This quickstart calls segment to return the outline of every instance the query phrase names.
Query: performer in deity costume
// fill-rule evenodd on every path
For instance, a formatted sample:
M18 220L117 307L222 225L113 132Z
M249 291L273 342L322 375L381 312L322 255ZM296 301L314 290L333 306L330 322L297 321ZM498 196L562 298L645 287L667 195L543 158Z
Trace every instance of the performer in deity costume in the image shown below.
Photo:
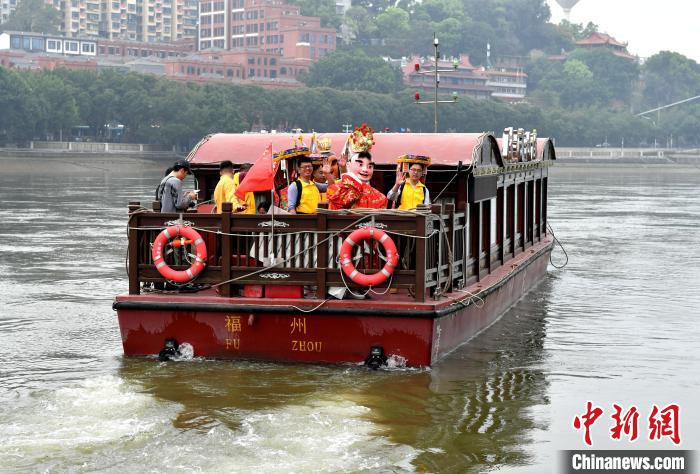
M348 153L347 173L343 174L340 180L331 184L332 176L330 165L325 165L324 170L329 182L327 197L330 209L374 208L379 209L385 209L387 204L387 197L369 184L375 169L370 150L373 145L373 130L365 124L361 126L350 135L345 148L349 148Z

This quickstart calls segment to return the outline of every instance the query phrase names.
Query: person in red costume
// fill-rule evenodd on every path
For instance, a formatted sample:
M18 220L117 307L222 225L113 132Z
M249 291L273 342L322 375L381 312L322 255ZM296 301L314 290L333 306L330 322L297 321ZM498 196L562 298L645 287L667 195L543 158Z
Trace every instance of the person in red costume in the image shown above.
M333 183L332 178L328 164L324 170L326 175L329 179L329 186L327 192L327 197L330 209L374 208L379 209L385 209L387 204L387 197L369 184L374 170L374 164L369 150L373 144L373 130L364 124L358 129L348 139L349 148L347 170L340 180Z

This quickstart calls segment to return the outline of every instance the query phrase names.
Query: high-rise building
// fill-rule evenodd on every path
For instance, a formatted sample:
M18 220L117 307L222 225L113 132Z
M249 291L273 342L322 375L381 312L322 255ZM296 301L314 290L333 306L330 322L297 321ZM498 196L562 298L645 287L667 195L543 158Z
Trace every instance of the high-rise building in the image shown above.
M149 42L171 42L195 37L197 33L196 28L198 16L197 0L46 0L46 3L59 10L61 19L60 32L70 37L102 37L110 39L119 39ZM5 21L21 0L0 0L0 20Z
M0 0L0 24L6 21L9 17L11 13L15 10L18 0Z
M336 48L336 32L334 28L322 27L318 17L302 16L299 5L290 5L281 0L200 0L199 15L199 34L198 51L213 49L258 51L278 55L287 65L283 68L286 74L294 76L308 69L311 63L319 59ZM255 68L248 68L245 75L250 76L252 71L257 74L257 63Z

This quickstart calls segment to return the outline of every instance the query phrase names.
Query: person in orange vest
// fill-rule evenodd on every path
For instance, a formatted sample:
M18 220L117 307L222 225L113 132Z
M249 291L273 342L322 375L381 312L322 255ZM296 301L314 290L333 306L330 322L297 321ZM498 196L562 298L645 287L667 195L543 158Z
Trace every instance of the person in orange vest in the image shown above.
M424 183L427 168L430 164L431 160L426 156L405 154L399 157L396 176L396 182L392 188L387 194L387 199L393 203L392 207L397 209L408 210L415 210L419 204L430 205L430 193Z

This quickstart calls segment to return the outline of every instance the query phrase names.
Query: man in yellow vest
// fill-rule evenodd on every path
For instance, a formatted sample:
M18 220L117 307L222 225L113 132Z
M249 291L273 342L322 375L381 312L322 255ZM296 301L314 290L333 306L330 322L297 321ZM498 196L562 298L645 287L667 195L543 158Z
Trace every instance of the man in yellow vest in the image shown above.
M220 163L220 179L215 188L213 196L215 201L217 214L222 212L222 204L225 202L233 202L237 200L234 194L235 190L233 176L233 165L231 161L225 160Z
M430 158L425 156L417 155L402 155L398 160L396 179L396 183L388 193L387 198L395 204L391 207L406 210L411 210L415 209L421 204L430 205L430 196L429 191L423 182L426 170L430 163ZM408 176L406 178L406 168L408 172Z
M288 191L288 211L293 214L312 214L316 213L321 198L321 194L326 192L328 184L324 183L318 183L313 180L314 167L311 158L307 156L301 158L298 168L299 178L290 184Z

